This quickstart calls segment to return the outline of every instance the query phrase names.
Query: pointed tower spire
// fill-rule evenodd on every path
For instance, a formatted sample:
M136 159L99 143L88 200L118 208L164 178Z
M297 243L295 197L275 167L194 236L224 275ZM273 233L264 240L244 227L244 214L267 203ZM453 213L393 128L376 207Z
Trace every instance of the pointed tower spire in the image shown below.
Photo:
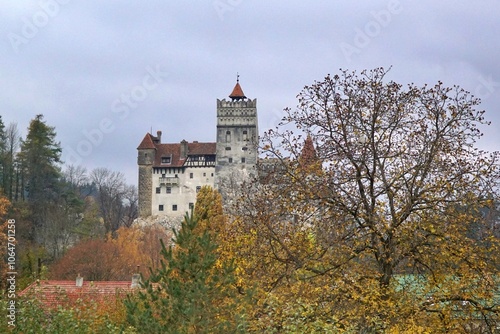
M319 167L320 165L320 161L317 155L312 138L311 138L310 134L308 134L303 147L301 154L299 158L299 163L302 168L312 168Z
M246 99L246 96L245 96L239 83L239 75L237 72L237 82L232 92L229 96L232 100L233 101L238 101L242 99Z

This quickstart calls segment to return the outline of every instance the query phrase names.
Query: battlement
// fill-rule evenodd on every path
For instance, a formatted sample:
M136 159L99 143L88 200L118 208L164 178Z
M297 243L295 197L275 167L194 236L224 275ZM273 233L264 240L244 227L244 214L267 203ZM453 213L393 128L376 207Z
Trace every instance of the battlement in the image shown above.
M258 99L252 99L254 100L249 99L237 101L228 101L225 99L219 100L221 99L217 99L217 108L256 108L257 100Z

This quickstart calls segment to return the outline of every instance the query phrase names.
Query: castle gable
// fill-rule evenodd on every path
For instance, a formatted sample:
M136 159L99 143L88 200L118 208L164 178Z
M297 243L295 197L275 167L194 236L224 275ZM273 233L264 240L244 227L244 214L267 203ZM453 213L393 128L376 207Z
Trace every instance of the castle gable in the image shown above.
M195 159L194 156L199 156L203 157L212 155L215 156L216 152L216 143L206 143L195 142L191 143L185 143L187 146L187 151L183 158L182 149L183 143L168 143L156 145L157 150L154 162L153 167L181 167L185 166L186 162Z

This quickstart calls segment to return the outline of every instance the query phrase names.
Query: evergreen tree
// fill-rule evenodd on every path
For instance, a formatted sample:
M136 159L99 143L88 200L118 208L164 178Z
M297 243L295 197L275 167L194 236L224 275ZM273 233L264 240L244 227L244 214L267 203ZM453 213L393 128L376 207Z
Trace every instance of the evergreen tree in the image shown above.
M47 125L43 120L43 115L37 115L30 123L26 139L22 141L19 155L22 171L22 176L21 195L29 204L32 214L32 218L35 230L35 238L37 233L36 229L44 226L47 217L59 194L58 190L60 174L60 167L59 167L61 151L60 144L55 141L56 134L54 128Z
M126 302L128 322L141 333L233 333L244 332L244 323L242 313L242 299L234 285L235 281L234 268L232 263L225 261L220 261L216 251L218 247L210 233L205 229L198 228L198 219L192 215L187 214L179 232L174 231L175 239L175 246L171 246L167 249L162 242L162 254L165 260L157 271L151 273L151 278L143 283L144 290L128 298Z

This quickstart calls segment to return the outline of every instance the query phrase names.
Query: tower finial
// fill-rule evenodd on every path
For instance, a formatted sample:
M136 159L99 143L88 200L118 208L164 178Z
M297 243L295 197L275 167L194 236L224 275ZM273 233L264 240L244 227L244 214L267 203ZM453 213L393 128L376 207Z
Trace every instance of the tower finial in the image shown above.
M232 100L233 101L239 101L243 99L246 99L246 97L243 92L239 83L239 73L237 73L237 82L232 92L229 96Z

